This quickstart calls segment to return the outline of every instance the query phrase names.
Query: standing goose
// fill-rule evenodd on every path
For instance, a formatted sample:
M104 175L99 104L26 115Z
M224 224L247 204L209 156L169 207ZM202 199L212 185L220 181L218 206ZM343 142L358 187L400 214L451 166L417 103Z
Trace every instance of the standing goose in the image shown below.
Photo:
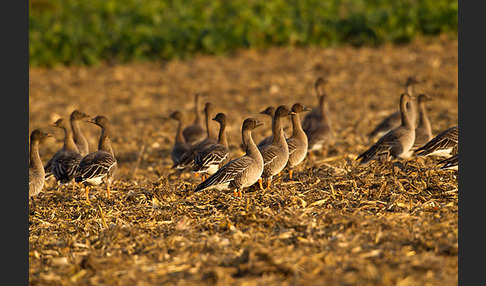
M291 109L294 114L291 115L292 123L292 134L290 138L286 139L287 141L289 152L289 158L287 164L288 169L289 167L289 177L291 180L293 172L293 168L299 164L304 160L308 150L308 142L307 137L301 126L299 113L310 111L310 108L303 105L299 103L295 103Z
M212 119L220 124L220 126L218 138L218 142L200 151L195 155L194 164L192 168L193 172L206 174L211 175L215 173L219 168L229 162L230 158L228 144L228 142L225 131L226 125L226 117L224 113L219 113Z
M83 133L79 125L79 121L90 117L90 115L84 113L78 110L74 110L71 114L70 119L71 128L73 133L73 138L75 143L78 148L79 153L83 156L87 155L89 152L89 146L88 141L83 134Z
M272 120L273 122L273 118L275 111L275 107L271 106L269 106L264 110L259 113L261 114L268 115ZM271 143L273 139L273 135L270 135L261 140L257 145L258 148L264 147L263 146ZM283 130L284 136L287 140L288 137L287 134Z
M212 104L207 102L204 109L206 118L205 117L206 122L207 136L206 138L195 145L193 145L189 151L182 156L180 164L176 165L176 169L184 169L192 167L194 162L195 154L202 150L208 146L212 145L217 143L217 136L213 129L211 124Z
M73 139L73 134L70 126L68 120L61 118L49 126L60 128L64 130L64 143L62 149L57 152L52 158L51 169L52 173L58 182L64 184L68 183L74 179L77 168L83 156L79 153L78 148L75 143Z
M190 150L191 146L190 144L186 143L182 132L184 124L184 117L181 111L175 111L168 117L175 120L179 122L178 123L174 144L173 147L171 151L171 156L173 163L173 168L174 167L182 162L181 161L182 156Z
M456 154L458 151L458 125L457 125L442 131L424 145L416 150L415 149L416 156L448 156Z
M425 106L425 102L431 99L428 95L420 94L418 98L419 120L418 125L415 130L415 139L414 144L411 149L412 152L425 144L433 138L431 125L426 110Z
M90 153L83 157L78 167L75 179L76 182L85 184L86 199L88 204L90 204L89 197L89 186L92 185L97 186L104 182L107 189L107 197L110 198L110 187L114 176L118 167L117 161L110 143L109 136L111 129L110 123L105 115L100 115L86 121L98 125L101 129L101 133L98 145L98 150Z
M259 126L263 125L263 123L253 118L248 118L243 122L242 131L242 140L247 153L243 156L232 160L223 166L206 180L202 182L196 187L195 192L197 192L209 188L214 188L220 190L233 190L235 195L241 197L241 193L242 189L250 186L257 182L261 176L263 171L263 158L252 138L251 132Z
M367 135L371 138L382 136L389 131L401 125L401 112L398 110L385 118L373 129L374 130ZM409 76L405 84L405 93L410 95L414 99L414 85L420 82L414 78ZM409 117L411 122L413 126L415 126L416 118L416 104L412 99L407 105L407 110L409 113Z
M454 170L458 170L458 153L455 153L455 154L448 158L446 158L438 162L437 165L443 165L438 169L443 170L449 169Z
M52 135L43 131L39 129L37 129L31 132L30 139L30 145L29 168L29 198L37 196L42 190L44 186L45 178L45 172L44 168L39 152L39 143L45 139L45 138L52 137Z
M284 118L294 113L286 105L281 105L276 109L272 123L272 129L273 139L271 143L262 147L259 149L262 155L264 163L264 168L261 180L259 180L260 189L263 189L262 181L266 181L267 185L266 190L270 187L273 176L281 172L285 167L289 157L289 151L287 142L283 134L283 122Z
M328 80L321 77L317 77L314 87L318 103L318 106L313 108L304 118L302 123L302 127L305 132L310 129L313 125L317 124L320 120L322 112L322 108L320 105L320 100L321 96L325 95L326 93L324 89L325 84L328 83ZM324 111L327 116L328 124L330 124L330 115L327 104Z
M195 104L194 108L195 118L193 124L190 125L185 128L182 133L185 139L185 142L189 144L196 144L201 141L205 139L206 135L206 133L203 127L200 111L200 99L201 95L198 93L196 94L195 95Z
M356 160L361 159L360 164L364 164L375 159L380 159L384 157L387 159L391 158L399 158L408 153L415 140L415 129L410 118L405 104L412 99L409 94L403 93L400 98L401 125L385 134L373 145L367 150L357 157Z
M327 111L327 105L326 94L322 94L319 99L319 115L308 128L304 130L308 139L308 151L322 151L324 152L326 148L334 139L333 131L331 125Z

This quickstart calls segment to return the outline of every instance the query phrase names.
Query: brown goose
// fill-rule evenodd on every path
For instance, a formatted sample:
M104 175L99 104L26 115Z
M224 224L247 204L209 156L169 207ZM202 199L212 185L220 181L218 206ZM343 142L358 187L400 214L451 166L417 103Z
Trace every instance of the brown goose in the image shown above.
M190 150L191 146L190 144L186 143L183 135L182 132L184 124L184 117L181 111L175 111L168 117L175 120L179 122L178 123L175 139L173 147L171 151L171 157L173 161L173 167L174 167L182 162L181 161L182 156Z
M194 162L195 154L202 150L208 146L212 145L217 143L217 134L215 133L211 123L211 116L213 108L210 102L206 103L204 111L205 111L206 121L207 137L195 145L193 145L189 151L182 156L180 164L176 165L176 169L184 169L192 167Z
M424 145L416 150L415 149L416 156L443 156L447 157L456 154L458 151L458 125L457 125L442 131Z
M228 146L228 142L225 131L226 125L226 117L224 113L219 113L212 119L220 124L220 128L218 138L218 143L211 145L195 154L194 163L191 171L193 172L211 175L215 173L219 168L229 162L230 158L229 150Z
M380 159L384 157L387 159L391 158L399 158L408 153L414 142L415 138L415 129L411 121L405 104L412 99L408 94L403 93L400 98L401 125L385 134L373 145L367 150L357 157L356 160L361 159L360 164L364 164L375 159Z
M288 169L289 167L289 178L292 178L293 168L299 164L304 160L308 150L308 142L307 137L305 133L302 128L300 121L300 113L312 110L311 109L299 103L295 103L291 109L294 114L291 115L292 123L292 128L293 128L291 137L288 138L287 141L289 152L289 158L287 164Z
M419 119L418 124L415 130L415 140L414 144L411 149L412 152L425 144L433 138L431 125L427 113L424 103L432 99L427 95L421 93L418 97L418 101Z
M44 130L37 129L31 132L30 138L30 142L29 171L29 198L37 196L42 190L44 186L45 178L45 173L44 168L39 152L39 143L45 139L45 138L52 137L52 135L43 131Z
M253 118L248 118L243 122L242 131L242 140L246 150L246 154L243 156L232 160L220 168L219 170L197 186L195 192L210 188L214 188L220 190L234 190L234 194L241 197L241 193L242 189L250 186L257 182L261 176L263 171L263 158L252 138L251 133L256 127L263 125L263 123Z
M101 129L101 133L98 145L98 150L90 153L83 157L77 169L77 173L75 179L76 183L82 183L85 185L86 199L88 204L90 204L89 197L89 185L99 186L102 182L106 185L107 191L107 197L110 198L110 187L114 176L117 170L118 166L109 138L111 127L107 117L103 115L99 115L86 121L98 125Z
M329 118L329 117L326 111L327 107L326 95L325 93L320 96L319 101L319 105L320 111L319 115L308 128L304 130L308 139L308 151L321 151L325 150L328 145L333 142L334 138L333 132Z
M260 112L260 114L269 115L273 122L274 111L275 113L275 107L271 106L269 106L264 110ZM257 145L258 148L260 148L263 146L271 143L273 139L273 135L270 135L261 140ZM283 130L284 136L286 139L288 138L287 134Z
M280 105L275 111L272 123L272 127L273 141L269 144L264 146L259 149L262 155L264 163L264 168L261 180L259 182L260 188L263 189L262 181L266 181L267 185L266 190L270 187L273 176L281 172L286 166L289 156L288 144L283 135L283 122L284 118L294 113L286 105Z
M74 179L75 175L78 165L81 160L83 156L79 153L78 148L75 143L73 139L73 134L71 129L69 125L69 121L63 118L59 118L57 121L49 126L60 128L64 130L64 143L62 148L52 157L51 170L56 180L63 184L69 183Z
M186 143L194 145L203 140L206 138L206 132L204 129L200 112L200 99L201 95L197 93L196 95L195 93L195 104L194 108L195 118L194 123L190 125L183 129L183 134Z
M371 138L382 136L389 131L401 125L401 114L399 110L384 118L368 135ZM416 78L408 77L405 86L405 93L410 95L414 99L414 85L420 82L415 79ZM415 126L416 118L416 109L417 109L415 101L411 100L407 105L407 109L409 113L409 116L413 126Z
M318 124L321 118L322 111L322 107L320 105L320 97L326 94L324 87L328 82L328 80L321 77L317 77L314 87L318 103L318 106L311 109L311 110L304 118L302 122L302 127L305 132L310 129L312 125ZM327 104L324 106L325 110L324 111L327 116L328 124L331 124L330 118L330 114Z
M79 125L79 121L90 117L90 115L84 113L78 110L76 110L71 113L70 119L71 127L73 134L73 138L75 143L78 148L79 153L83 156L87 155L89 152L89 145L87 140L83 134L83 133Z
M446 158L438 162L437 165L443 165L438 169L443 170L449 169L452 170L458 170L458 153L455 153L455 154L448 158Z

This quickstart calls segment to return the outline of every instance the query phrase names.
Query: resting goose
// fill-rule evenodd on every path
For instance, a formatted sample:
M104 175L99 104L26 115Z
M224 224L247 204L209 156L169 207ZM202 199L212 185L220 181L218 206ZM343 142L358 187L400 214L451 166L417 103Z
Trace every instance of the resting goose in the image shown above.
M280 105L275 111L272 123L272 129L273 139L271 143L260 148L259 149L262 155L264 163L264 168L262 176L262 180L259 181L260 188L263 189L262 181L266 181L267 185L266 190L270 187L273 176L274 176L281 172L286 166L289 156L289 151L287 142L283 134L283 122L284 118L294 113L286 105Z
M110 198L110 187L114 176L117 170L118 166L109 138L111 127L107 117L103 115L99 115L86 121L98 125L101 129L101 133L98 144L98 150L90 153L83 157L78 166L75 180L77 183L81 183L85 185L85 190L87 203L90 204L89 197L89 185L99 186L102 182L106 185L107 191L107 197Z
M243 156L232 160L226 164L204 181L196 187L195 192L210 188L214 188L220 190L233 190L235 195L241 197L242 189L250 186L257 182L261 176L263 171L263 159L261 154L253 140L251 134L253 130L259 126L263 125L263 123L253 118L248 118L243 122L242 131L242 138L243 144L246 150L246 154Z
M218 138L218 142L198 152L195 156L194 160L194 164L191 171L193 172L211 175L215 173L219 168L229 162L230 158L228 144L228 142L225 131L226 125L226 117L224 113L219 113L212 119L220 124L220 128Z
M29 174L29 198L37 196L42 190L44 186L45 178L45 172L44 168L39 152L39 143L45 139L45 138L52 137L52 135L43 131L44 130L37 129L32 131L30 137Z
M411 100L410 95L403 93L400 98L401 125L385 134L373 145L367 150L357 157L356 160L361 159L360 164L364 164L372 160L386 158L386 159L393 158L400 158L408 153L414 142L415 138L415 128L413 126L406 107L406 103Z

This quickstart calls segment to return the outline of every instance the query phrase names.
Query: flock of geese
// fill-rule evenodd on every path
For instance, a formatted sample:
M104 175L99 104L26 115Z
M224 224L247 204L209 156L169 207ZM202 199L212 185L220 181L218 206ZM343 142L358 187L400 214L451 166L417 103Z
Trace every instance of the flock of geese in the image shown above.
M261 191L270 188L273 178L288 168L289 178L292 178L294 168L304 161L307 154L312 157L315 151L324 155L328 145L334 140L331 118L324 87L327 82L323 77L318 77L314 87L319 104L312 109L297 102L291 108L285 105L267 108L259 113L272 117L272 134L256 144L252 137L252 131L264 124L260 121L251 117L244 120L241 130L243 146L246 152L243 156L232 159L225 131L227 115L219 113L212 117L213 108L211 102L205 103L205 129L200 114L200 94L195 94L195 121L186 127L182 111L175 111L168 117L178 122L174 143L171 152L173 164L172 168L178 170L179 175L186 170L202 177L202 182L195 188L195 192L210 189L234 191L235 196L242 197L242 190L257 183ZM99 115L91 119L84 113L76 110L71 113L70 119L60 118L50 126L64 129L64 145L44 166L39 155L39 143L52 135L40 129L33 130L30 136L29 182L29 195L32 199L42 191L46 178L53 176L61 184L79 183L85 186L86 201L89 205L89 187L105 183L108 199L110 195L110 186L117 170L118 164L110 143L110 124L107 116ZM445 158L438 163L440 169L458 169L458 126L452 126L433 137L430 122L424 104L431 98L423 93L414 97L413 86L419 82L410 77L405 83L405 92L401 94L399 101L399 110L383 119L368 136L377 139L374 144L356 158L362 165L374 160L407 159L413 156L441 156ZM88 143L78 123L83 120L99 126L101 130L97 150L92 152L88 151ZM286 134L283 130L284 120L290 116L292 124L292 134ZM219 132L215 132L211 121L219 123ZM300 115L306 113L302 121Z

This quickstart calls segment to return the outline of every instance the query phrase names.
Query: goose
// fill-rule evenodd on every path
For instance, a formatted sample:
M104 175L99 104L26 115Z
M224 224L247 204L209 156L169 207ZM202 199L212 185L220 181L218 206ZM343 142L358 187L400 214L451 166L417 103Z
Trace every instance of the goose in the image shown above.
M190 150L191 146L190 144L186 143L185 139L182 132L184 124L184 117L181 111L175 111L168 117L175 120L179 123L178 124L176 134L173 147L171 151L171 158L173 162L173 167L181 163L182 156Z
M77 168L83 156L80 153L74 141L73 137L73 133L71 129L70 124L67 120L61 117L49 126L58 128L63 129L64 133L64 143L62 148L52 157L51 170L52 173L56 179L58 181L62 184L66 184L70 182L74 179Z
M415 151L416 156L440 156L447 157L454 154L458 152L458 125L446 129L442 131L429 141L425 144L416 150Z
M323 107L320 106L320 97L326 94L324 87L328 82L328 80L322 77L318 77L315 82L314 87L318 103L318 106L311 109L311 110L304 118L302 122L302 127L305 132L310 129L312 125L318 124L322 115L322 108L325 108L325 113L327 116L328 124L331 124L331 118L329 110L327 104Z
M213 108L211 103L209 102L205 105L206 127L207 137L195 145L192 146L189 151L184 154L181 158L181 163L175 166L178 169L182 169L191 168L194 163L195 154L209 146L217 143L217 136L212 127L211 122L211 116ZM198 175L198 173L195 174Z
M275 111L275 107L271 106L270 106L260 112L260 114L268 115L273 120L274 113ZM258 149L259 148L272 142L273 138L273 135L270 135L261 140L257 145ZM283 130L284 136L287 140L288 136L288 135Z
M113 179L118 167L117 159L115 157L114 152L110 143L109 136L111 131L111 127L108 118L103 115L99 115L86 121L101 127L101 133L98 144L98 150L93 152L89 153L81 159L76 172L75 182L85 184L86 203L90 204L89 195L89 186L93 185L97 186L103 183L106 185L107 191L107 197L110 198L110 187Z
M308 150L308 142L307 137L301 126L300 118L299 114L303 112L310 111L311 109L299 103L295 103L292 107L291 111L294 113L291 115L292 123L292 132L291 137L286 139L288 145L289 153L289 158L287 164L288 169L289 167L289 177L291 180L293 172L293 168L302 162L307 154Z
M415 140L415 129L410 118L405 104L411 100L410 94L402 93L400 99L401 125L390 131L384 135L374 144L367 150L357 157L356 160L361 160L359 164L364 164L372 160L379 159L385 157L386 159L393 158L400 158L408 153Z
M233 190L235 196L242 197L242 189L251 186L259 180L263 172L263 158L252 138L252 131L263 124L263 123L253 118L248 118L243 122L242 129L242 140L246 151L245 155L232 160L223 166L196 187L195 192L198 192L210 188L221 190Z
M186 143L191 144L196 144L206 138L206 131L204 130L200 113L200 100L201 94L197 93L195 95L195 104L194 108L195 118L193 124L190 125L184 128L182 132L183 135Z
M219 168L229 162L230 158L230 152L228 148L228 142L225 131L226 125L226 115L223 113L219 113L212 119L220 124L218 139L218 143L211 145L195 154L194 163L191 171L193 172L211 175L215 173Z
M419 119L418 124L415 130L415 139L414 144L411 149L411 151L414 151L425 144L433 138L431 125L427 113L425 106L425 102L431 100L430 96L423 94L419 94L418 98L418 102Z
M79 153L83 156L87 155L89 152L89 146L88 141L84 135L79 125L79 121L90 117L90 115L84 113L78 110L74 110L71 114L70 117L70 121L71 127L73 134L73 139L75 143L78 148Z
M444 159L438 162L437 165L443 165L438 169L443 170L449 169L454 170L458 170L458 153L456 153L450 157Z
M382 136L389 131L401 125L401 112L398 110L385 118L378 124L376 126L368 135L369 138L381 137ZM405 84L405 91L404 93L408 94L413 98L415 97L414 92L414 86L420 82L412 77L408 77ZM416 117L416 104L412 99L407 105L407 109L409 113L410 120L415 127Z
M267 185L266 190L270 187L273 176L281 172L286 166L289 156L289 151L287 142L283 135L283 119L288 116L294 113L285 105L280 105L275 111L272 122L272 129L273 139L271 143L259 148L264 161L264 168L261 180L259 180L260 189L263 189L262 181L266 181Z
M40 129L36 129L31 132L30 138L29 173L29 198L32 198L38 195L42 190L44 186L45 178L45 172L43 164L40 156L39 149L39 143L45 139L52 136L52 135Z
M326 111L327 107L326 94L322 94L319 99L319 105L320 111L319 115L308 128L304 130L308 139L308 151L312 152L317 151L325 152L327 146L334 141L334 136L328 114Z

